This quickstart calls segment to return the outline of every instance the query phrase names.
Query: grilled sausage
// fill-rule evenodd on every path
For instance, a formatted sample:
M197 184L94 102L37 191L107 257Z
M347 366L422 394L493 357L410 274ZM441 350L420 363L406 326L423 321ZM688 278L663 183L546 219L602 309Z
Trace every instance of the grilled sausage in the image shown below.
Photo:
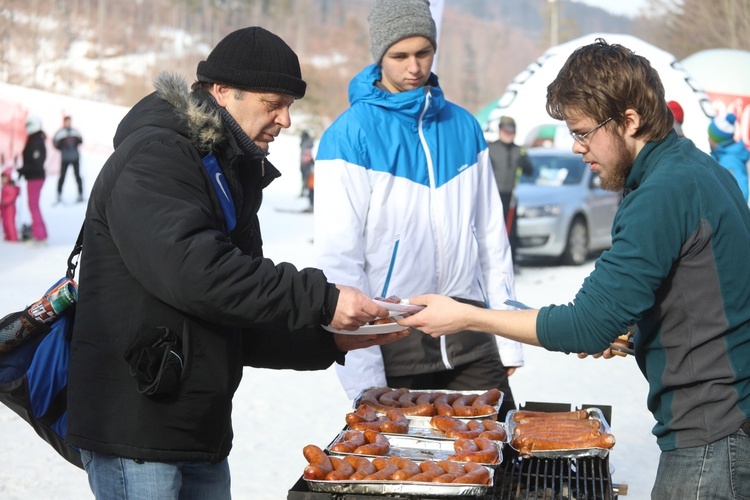
M612 434L603 434L601 435L584 439L546 438L540 438L532 436L522 436L513 442L513 446L523 455L527 455L536 450L565 450L576 449L599 448L604 448L608 449L613 447L616 441Z
M304 470L303 476L307 479L321 480L325 479L326 475L333 471L333 465L330 459L322 449L315 445L311 445L304 446L303 451L303 455L309 464Z
M406 458L400 457L389 457L388 460L394 463L398 466L399 470L393 473L391 480L405 480L421 472L419 465L415 462Z
M330 459L332 463L334 470L326 475L325 479L328 480L335 481L346 480L350 478L355 471L354 467L343 459L338 457L331 456Z
M387 455L390 450L390 444L387 438L379 432L371 430L366 430L364 434L367 444L362 445L353 450L353 453L360 455L375 455L382 456Z
M483 466L473 463L465 463L466 474L460 476L453 481L454 483L469 484L479 484L483 485L489 483L490 479L489 471Z
M483 424L479 421L475 420L470 420L472 421L467 422L467 430L463 431L459 430L454 430L452 429L445 432L446 437L453 438L466 438L473 439L479 437L481 433L487 431Z
M375 458L372 462L377 470L378 471L362 478L366 481L388 480L398 470L398 466L394 463L383 458Z
M371 461L364 457L353 455L344 456L344 461L351 465L356 471L350 476L349 480L361 480L365 477L378 471Z
M453 411L452 403L462 395L459 393L449 393L445 394L442 394L435 399L433 403L435 410L438 415L447 416L454 416L455 414L454 409Z
M350 430L345 432L341 440L330 447L330 450L341 453L351 453L357 448L366 444L367 444L365 436L362 432L355 430Z
M393 409L388 411L386 414L387 420L382 422L380 430L382 432L396 434L407 434L409 427L409 421L400 410Z
M444 432L453 431L468 431L469 429L467 423L454 417L443 415L435 415L429 420L432 427Z
M516 423L526 418L540 418L556 420L577 420L588 419L589 415L587 411L583 410L568 412L545 412L521 410L514 413L513 418Z
M462 395L453 402L452 405L455 416L477 416L477 409L471 406L473 402L478 396L471 394L469 395Z
M502 393L499 389L493 388L477 396L472 403L472 405L477 411L477 415L490 415L497 412L495 406L499 403Z
M448 457L448 460L452 460L462 462L467 462L491 464L497 463L499 459L499 451L497 445L492 441L485 438L479 437L473 440L479 450L470 452L466 451L458 452Z
M446 473L444 469L434 462L429 461L425 461L419 465L421 472L412 476L408 478L409 481L422 482L431 482L437 477Z

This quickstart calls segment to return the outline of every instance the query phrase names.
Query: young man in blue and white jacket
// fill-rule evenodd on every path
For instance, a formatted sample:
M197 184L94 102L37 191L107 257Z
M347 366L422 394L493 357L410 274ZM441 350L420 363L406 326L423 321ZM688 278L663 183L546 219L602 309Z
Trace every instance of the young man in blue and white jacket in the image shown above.
M482 132L474 116L444 98L435 74L430 73L436 49L436 28L426 0L377 0L369 15L372 54L376 63L365 68L349 83L350 106L322 136L316 160L315 249L317 263L331 280L355 286L374 297L395 295L403 298L419 293L442 293L486 307L503 309L505 299L514 298L513 268L501 204ZM498 387L504 392L506 405L513 403L507 378L514 368L523 364L521 344L496 339L484 333L466 332L448 339L431 339L419 332L415 332L391 345L349 353L337 374L351 399L368 386L384 386L426 389L478 390Z

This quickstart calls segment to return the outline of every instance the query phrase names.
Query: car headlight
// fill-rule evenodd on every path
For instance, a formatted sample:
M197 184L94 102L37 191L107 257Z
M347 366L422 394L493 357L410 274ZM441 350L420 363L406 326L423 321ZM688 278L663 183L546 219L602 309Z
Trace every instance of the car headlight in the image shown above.
M546 204L545 205L531 206L518 206L518 217L523 218L554 217L559 216L561 212L561 205Z

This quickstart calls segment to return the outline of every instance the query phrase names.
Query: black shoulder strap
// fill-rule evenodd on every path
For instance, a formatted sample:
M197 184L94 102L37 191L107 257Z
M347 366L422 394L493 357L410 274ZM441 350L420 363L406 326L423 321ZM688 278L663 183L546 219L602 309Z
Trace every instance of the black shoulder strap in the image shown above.
M74 279L76 269L78 264L78 260L77 258L80 254L82 250L83 242L83 236L84 224L83 222L80 231L73 249L70 254L68 259L66 277L72 280Z

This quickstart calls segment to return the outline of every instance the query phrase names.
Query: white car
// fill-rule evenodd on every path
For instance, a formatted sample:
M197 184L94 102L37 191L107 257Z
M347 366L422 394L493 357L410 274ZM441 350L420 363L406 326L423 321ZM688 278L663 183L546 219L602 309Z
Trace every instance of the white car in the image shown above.
M622 193L607 191L599 188L599 176L584 163L581 156L570 151L544 148L533 148L526 151L534 169L533 176L521 176L516 191L517 204L516 208L518 244L516 252L519 257L550 257L559 258L560 263L568 265L579 265L584 263L592 251L603 250L611 247L611 229L614 216L622 199Z

